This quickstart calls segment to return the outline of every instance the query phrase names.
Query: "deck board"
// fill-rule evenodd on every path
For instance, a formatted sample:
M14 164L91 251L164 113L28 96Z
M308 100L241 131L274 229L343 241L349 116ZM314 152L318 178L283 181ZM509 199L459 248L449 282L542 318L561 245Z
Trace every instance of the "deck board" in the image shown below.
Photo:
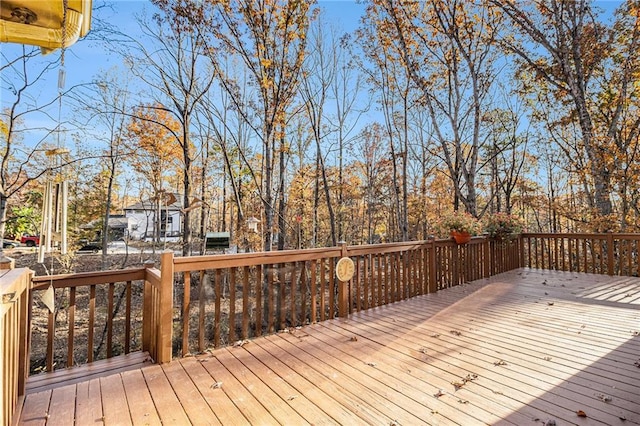
M58 378L35 376L30 381L20 420L20 424L83 424L317 424L387 424L532 425L554 420L559 424L596 425L640 425L640 278L523 269L351 315L348 319L336 319L256 339L244 345L208 351L200 356L177 359L166 365L129 365L121 359L112 360L109 372L94 366L68 369ZM145 361L138 354L129 360ZM577 416L581 409L588 417Z
M121 374L122 382L125 390L128 408L133 425L161 425L160 419L156 411L154 403L141 370L134 370L125 372Z
M75 417L76 423L85 425L94 424L103 424L103 419L100 384L100 379L94 378L77 384L76 393L76 408Z
M144 377L160 419L163 424L173 424L177 425L190 423L188 417L176 395L167 377L163 368L159 365L155 365L142 369Z
M75 416L76 385L67 385L53 389L49 409L49 418L46 424L57 426L57 425L64 426L73 423Z

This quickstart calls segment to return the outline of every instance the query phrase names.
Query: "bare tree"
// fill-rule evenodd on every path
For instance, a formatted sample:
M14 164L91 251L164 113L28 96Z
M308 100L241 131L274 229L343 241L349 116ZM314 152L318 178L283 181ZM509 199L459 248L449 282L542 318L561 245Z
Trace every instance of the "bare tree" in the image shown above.
M112 47L124 57L132 72L136 76L151 89L151 95L158 104L154 107L168 112L182 125L178 131L164 125L166 130L173 134L175 140L182 150L183 175L182 179L183 201L183 255L189 255L191 248L191 211L189 207L192 200L192 164L194 160L194 148L191 136L191 124L196 108L212 85L215 77L215 73L203 73L201 69L209 69L210 62L203 37L197 26L186 26L169 14L155 14L151 23L144 19L138 19L146 38L144 43L125 34L121 34L122 39ZM155 123L161 127L164 123Z

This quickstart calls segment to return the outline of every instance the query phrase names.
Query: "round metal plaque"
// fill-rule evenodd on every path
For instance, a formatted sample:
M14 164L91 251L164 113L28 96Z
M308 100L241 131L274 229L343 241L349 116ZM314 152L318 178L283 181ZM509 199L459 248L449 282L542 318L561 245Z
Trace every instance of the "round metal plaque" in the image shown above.
M349 281L353 277L355 269L355 265L351 258L347 257L343 257L337 262L336 269L336 275L339 280L343 282Z

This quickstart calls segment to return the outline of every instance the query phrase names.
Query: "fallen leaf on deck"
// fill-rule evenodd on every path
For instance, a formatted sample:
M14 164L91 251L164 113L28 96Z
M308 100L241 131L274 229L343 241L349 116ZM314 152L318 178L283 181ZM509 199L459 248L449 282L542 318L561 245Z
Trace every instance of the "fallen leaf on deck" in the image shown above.
M440 334L436 333L434 334L433 334L429 337L438 338L440 337Z
M456 391L463 387L465 383L463 382L451 382L451 383L454 387Z
M550 306L553 306L554 304L554 302L548 302L549 307Z
M458 398L458 403L464 404L468 404L469 402L470 401L459 399Z
M438 392L433 395L437 398L438 398L446 394L445 393L441 388L439 391L438 389Z
M626 417L622 416L621 416L618 418L622 421L626 421L627 420Z
M578 410L576 413L578 417L585 417L586 419L587 415L583 410Z
M451 330L450 333L456 336L461 336L462 333L456 330Z
M549 361L553 358L548 356L543 358L545 361Z
M499 361L494 361L494 365L496 366L500 366L509 365L505 362L507 361L501 360L497 360Z
M233 346L236 347L241 347L251 342L248 340L240 340L236 342L235 342Z
M290 396L286 399L289 401L291 401L297 398L299 396L295 395L291 395L293 396Z
M464 383L473 381L474 380L478 378L478 375L476 374L468 374L463 380Z
M377 366L378 365L374 362L367 362L366 364L373 367Z
M350 341L354 342L358 340L356 336L352 336L350 339Z
M218 389L222 387L223 382L216 382L211 385L211 388L216 389Z

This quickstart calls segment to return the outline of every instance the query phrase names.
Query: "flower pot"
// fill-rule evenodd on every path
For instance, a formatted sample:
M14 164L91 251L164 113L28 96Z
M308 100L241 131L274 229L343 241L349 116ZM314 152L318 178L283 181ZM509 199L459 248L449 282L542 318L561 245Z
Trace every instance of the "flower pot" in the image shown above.
M451 231L451 235L454 239L457 244L464 244L468 243L471 239L471 234L467 232Z

